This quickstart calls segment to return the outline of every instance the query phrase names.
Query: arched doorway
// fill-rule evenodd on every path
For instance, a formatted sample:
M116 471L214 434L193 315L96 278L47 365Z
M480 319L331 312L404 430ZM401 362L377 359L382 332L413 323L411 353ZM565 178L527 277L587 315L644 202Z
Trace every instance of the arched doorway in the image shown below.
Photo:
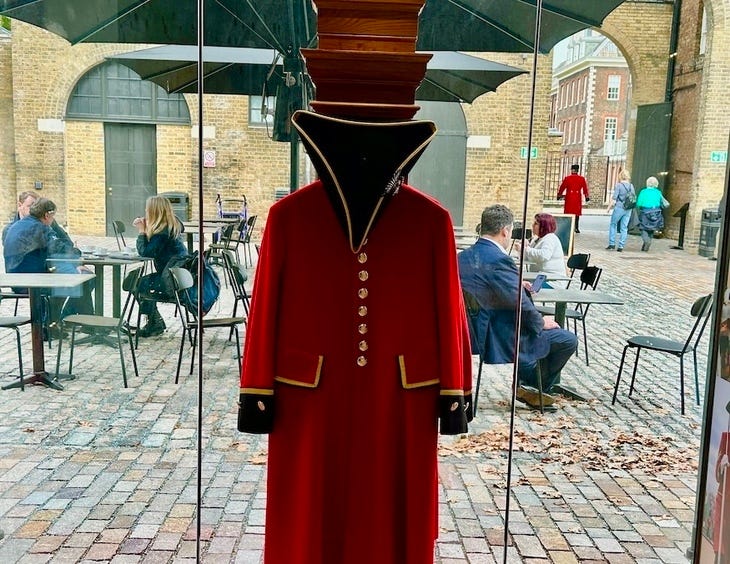
M149 81L144 81L130 69L116 62L106 62L91 69L77 83L69 99L66 114L66 120L103 121L104 154L106 235L113 235L112 221L121 220L127 225L143 211L146 198L157 193L157 124L190 124L190 116L186 102L182 94L168 94L164 89Z
M434 197L449 210L454 225L463 225L466 167L466 150L467 132L465 116L460 104L451 102L432 102L418 101L421 108L415 118L433 121L438 128L437 134L409 175L408 182L412 185Z

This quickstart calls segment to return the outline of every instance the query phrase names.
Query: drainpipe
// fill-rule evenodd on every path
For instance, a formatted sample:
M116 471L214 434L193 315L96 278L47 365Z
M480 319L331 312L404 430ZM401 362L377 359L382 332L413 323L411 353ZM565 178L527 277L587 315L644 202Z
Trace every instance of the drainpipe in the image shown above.
M676 63L681 8L682 0L674 0L673 14L669 50L669 60L667 72L667 77L665 95L665 102L671 102L673 97L674 74Z

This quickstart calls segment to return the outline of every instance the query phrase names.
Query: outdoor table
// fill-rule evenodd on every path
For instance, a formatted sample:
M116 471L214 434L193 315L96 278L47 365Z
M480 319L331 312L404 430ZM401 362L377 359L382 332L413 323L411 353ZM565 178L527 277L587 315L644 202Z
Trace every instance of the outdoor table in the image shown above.
M571 280L571 277L564 275L560 275L552 273L538 272L533 272L529 271L523 273L523 280L531 282L535 280L536 276L541 274L546 276L547 281L567 281Z
M72 287L77 287L94 278L93 274L64 274L42 273L10 273L8 274L0 274L0 286L6 286L29 289L32 346L33 352L33 375L26 377L21 376L24 385L38 383L42 384L57 390L63 389L55 377L51 379L45 368L43 333L42 289L56 289ZM2 390L21 387L21 379L2 387Z
M214 233L227 225L233 224L237 224L242 220L237 217L235 218L220 218L203 220L202 225L204 233ZM186 235L188 252L192 254L194 250L193 239L194 235L199 234L200 222L196 221L189 221L187 222L182 222L185 230L184 233Z
M107 256L85 254L77 258L62 258L46 259L49 264L56 262L70 262L81 265L91 265L95 267L95 315L104 316L104 291L105 267L112 267L112 316L118 318L121 313L121 304L122 282L121 277L122 267L138 263L153 260L149 257L144 257L134 254L112 252Z
M533 302L548 303L555 303L555 320L563 329L565 325L565 317L568 303L587 304L623 305L623 300L614 296L588 289L587 290L575 289L544 289L532 295ZM588 399L574 390L560 383L560 375L552 388L565 396L584 401Z

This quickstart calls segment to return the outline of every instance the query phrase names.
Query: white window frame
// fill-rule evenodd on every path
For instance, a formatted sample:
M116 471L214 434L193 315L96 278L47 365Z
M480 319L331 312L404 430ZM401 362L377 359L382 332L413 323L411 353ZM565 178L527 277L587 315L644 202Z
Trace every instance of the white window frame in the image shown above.
M276 104L276 96L266 96L266 103L267 111L266 116L262 116L261 110L262 106L262 96L258 95L249 95L249 101L248 122L250 127L272 127L274 122L274 112Z
M617 117L607 116L604 121L604 141L614 141L617 139L618 119Z
M607 100L617 101L620 99L621 81L621 75L609 75L607 85Z

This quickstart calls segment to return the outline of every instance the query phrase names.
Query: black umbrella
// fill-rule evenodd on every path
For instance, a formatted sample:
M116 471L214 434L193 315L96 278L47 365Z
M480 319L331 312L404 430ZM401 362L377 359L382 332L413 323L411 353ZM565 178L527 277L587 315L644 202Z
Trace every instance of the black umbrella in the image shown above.
M416 92L416 99L434 101L465 102L471 103L477 97L487 92L494 91L503 82L526 72L521 69L457 52L439 52L434 54L427 66L425 78ZM204 76L205 94L263 94L263 86L273 80L276 84L281 79L283 68L278 54L275 50L245 48L204 47ZM168 45L119 54L109 57L127 66L139 74L141 78L155 82L170 92L197 93L197 50L194 46L178 45Z
M196 44L197 2L187 0L0 0L0 13L45 28L74 42ZM418 49L428 51L532 52L534 43L533 34L536 18L536 0L427 0L419 18ZM295 54L299 47L313 47L316 41L316 15L311 0L204 0L205 25L204 44L214 46L270 48L285 54ZM542 27L539 44L539 51L547 53L557 42L587 27L599 27L606 16L621 4L623 0L543 0L542 5Z

